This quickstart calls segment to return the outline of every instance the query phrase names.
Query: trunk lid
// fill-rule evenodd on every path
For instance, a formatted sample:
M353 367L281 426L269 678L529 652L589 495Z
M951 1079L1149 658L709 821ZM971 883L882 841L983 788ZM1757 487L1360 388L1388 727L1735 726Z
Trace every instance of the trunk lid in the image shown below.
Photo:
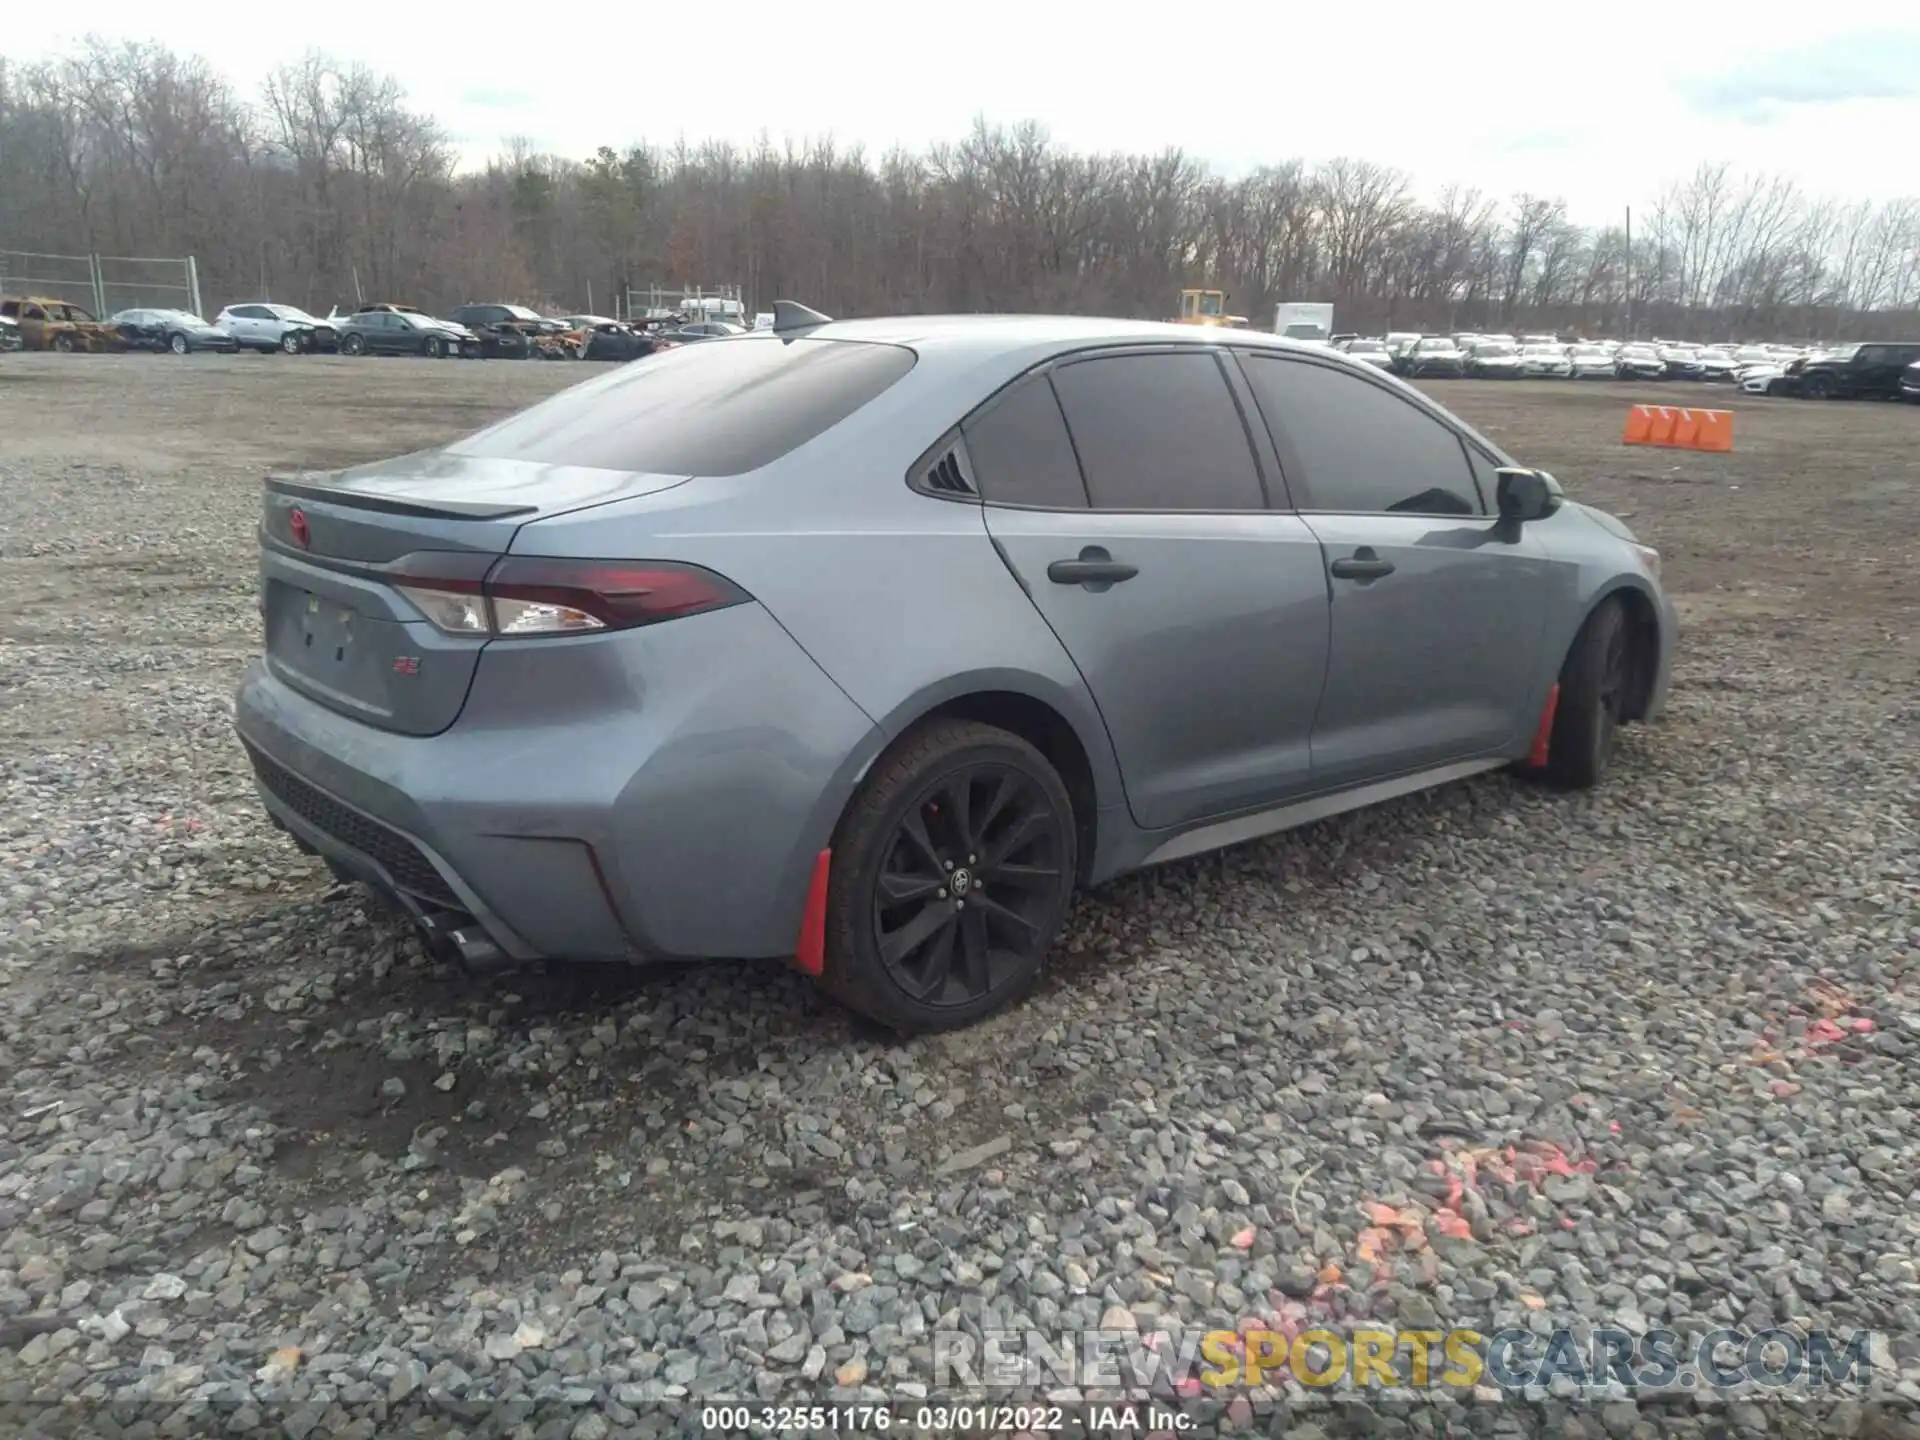
M323 705L380 728L413 735L436 735L457 719L488 636L447 634L428 622L399 589L407 557L432 552L436 569L478 581L509 548L520 527L532 521L671 488L690 478L457 455L435 450L337 472L274 475L266 479L261 526L261 594L266 662L278 679Z

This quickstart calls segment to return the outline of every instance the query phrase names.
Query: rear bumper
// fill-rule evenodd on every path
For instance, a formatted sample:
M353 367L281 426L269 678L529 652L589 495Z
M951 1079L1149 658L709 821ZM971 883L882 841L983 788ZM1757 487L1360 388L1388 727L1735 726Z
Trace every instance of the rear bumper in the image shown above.
M257 792L272 821L309 849L394 900L417 920L452 913L475 919L505 955L520 961L538 958L541 952L512 929L456 871L451 862L417 838L306 782L281 763L243 740L243 746L255 771Z
M395 895L416 915L450 911L472 917L503 952L517 959L751 958L792 954L813 859L827 844L859 767L878 745L873 724L758 605L748 604L616 635L495 644L483 655L460 719L438 736L409 736L376 729L309 700L255 661L236 698L236 727L253 763L262 802L277 822L342 867Z

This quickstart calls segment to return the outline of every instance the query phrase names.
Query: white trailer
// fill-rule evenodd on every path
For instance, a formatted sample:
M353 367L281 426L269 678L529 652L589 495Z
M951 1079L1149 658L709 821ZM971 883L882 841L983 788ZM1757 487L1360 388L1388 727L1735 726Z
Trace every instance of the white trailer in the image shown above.
M1333 304L1313 303L1282 303L1277 306L1275 333L1284 337L1311 343L1329 344L1333 335Z

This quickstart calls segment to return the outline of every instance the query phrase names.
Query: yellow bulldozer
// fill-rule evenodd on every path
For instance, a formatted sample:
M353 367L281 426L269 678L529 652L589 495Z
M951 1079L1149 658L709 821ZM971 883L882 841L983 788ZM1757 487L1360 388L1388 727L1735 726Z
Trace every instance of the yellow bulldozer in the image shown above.
M1247 317L1231 315L1226 312L1226 292L1214 289L1190 288L1179 291L1179 313L1172 323L1233 328L1245 328L1248 323Z

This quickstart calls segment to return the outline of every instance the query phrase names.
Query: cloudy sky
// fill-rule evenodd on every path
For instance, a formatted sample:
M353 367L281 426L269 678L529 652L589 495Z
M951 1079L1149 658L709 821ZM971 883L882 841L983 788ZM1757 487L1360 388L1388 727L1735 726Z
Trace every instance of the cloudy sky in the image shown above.
M1577 220L1605 222L1707 159L1794 177L1814 192L1874 200L1920 191L1912 141L1920 132L1920 24L1905 6L1790 5L1781 0L1639 9L1540 2L1450 6L1377 0L1367 6L1075 4L975 0L957 9L848 0L663 7L595 1L540 10L433 7L410 0L332 0L324 6L153 5L147 0L87 0L86 5L17 5L0 35L0 51L20 60L57 52L87 31L203 54L249 92L276 66L310 47L392 71L476 160L518 135L540 148L582 156L600 144L827 135L876 150L961 136L979 114L1000 122L1034 118L1071 147L1134 151L1179 146L1232 173L1285 157L1356 156L1402 167L1426 194L1453 180L1505 196L1523 190L1565 196Z

